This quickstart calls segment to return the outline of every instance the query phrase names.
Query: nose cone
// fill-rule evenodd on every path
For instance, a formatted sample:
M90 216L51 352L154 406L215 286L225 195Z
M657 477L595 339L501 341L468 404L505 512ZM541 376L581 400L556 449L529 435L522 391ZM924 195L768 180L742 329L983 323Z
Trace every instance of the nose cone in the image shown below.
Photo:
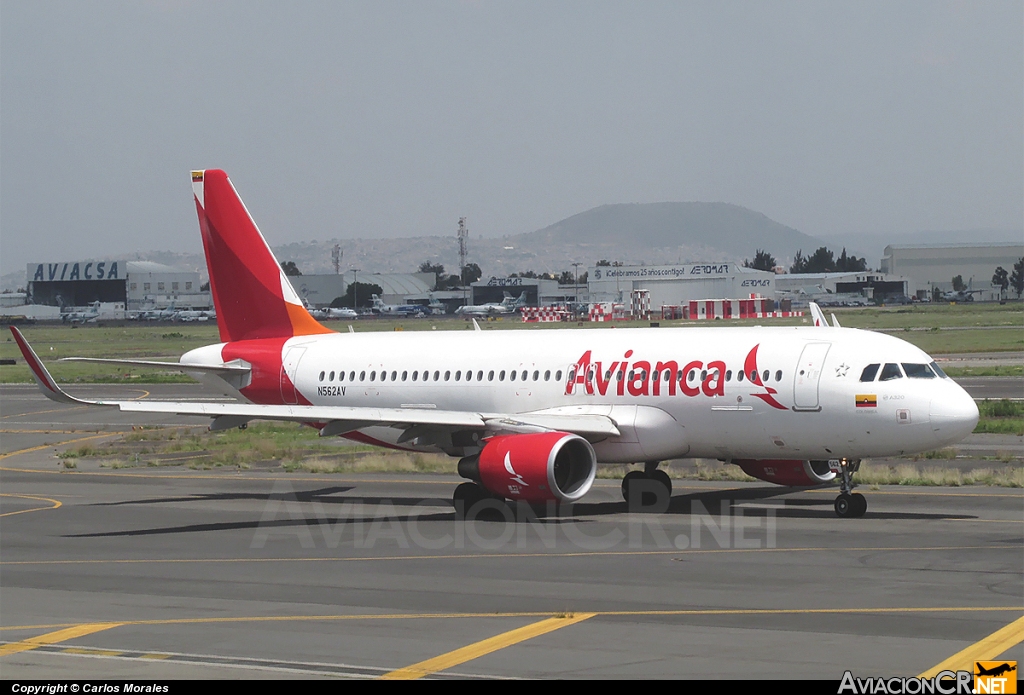
M933 397L930 403L930 422L934 437L940 445L953 444L960 441L973 431L979 421L979 411L975 402L963 389L957 386L955 390L948 390L939 396Z

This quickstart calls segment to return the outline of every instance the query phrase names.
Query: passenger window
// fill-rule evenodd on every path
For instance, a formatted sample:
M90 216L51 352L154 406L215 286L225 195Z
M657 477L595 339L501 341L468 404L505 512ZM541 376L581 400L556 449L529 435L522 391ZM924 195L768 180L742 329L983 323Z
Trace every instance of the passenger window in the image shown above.
M436 369L433 374L433 380L435 381L439 381L440 379L440 372Z
M472 381L473 373L471 370L467 370L466 373L466 380L468 381Z
M935 377L934 373L929 368L927 364L906 363L902 363L902 367L908 378L930 379Z
M376 372L375 371L371 371L370 376L370 381L374 381L376 376Z
M556 381L560 381L562 377L562 373L560 369L556 372L555 379Z
M319 375L319 381L324 381L325 376L325 372L321 371Z
M344 381L345 379L345 374L342 370L342 372L339 372L338 377L339 381Z
M517 377L517 373L515 370L511 370L509 374L509 380L511 381L515 381Z
M860 379L861 382L873 382L881 364L877 363L873 363L866 366L862 372Z
M380 377L382 382L387 380L387 373L386 371L382 371Z
M457 370L455 374L455 379L456 381L460 381L461 379L461 370Z
M476 377L478 381L482 381L483 379L483 372L482 370L478 370L477 375L477 377Z
M892 363L886 363L882 369L879 381L886 381L901 378L902 374L898 364Z
M494 371L492 370L491 369L488 373L488 381L493 381L494 377Z
M528 377L528 374L526 370L523 370L521 376L521 380L526 381Z
M775 375L775 380L779 383L782 379L782 371L778 370Z
M532 381L538 381L539 377L539 371L535 370L533 373Z
M768 370L764 370L762 377L763 382L767 382L769 379L770 375L770 371Z
M450 371L446 371L444 375L444 379L445 381L449 381L451 373Z
M731 381L732 376L732 372L731 370L727 370L725 374L725 379L727 382Z
M671 371L667 369L664 373L664 381L666 382L670 381L671 377Z
M366 372L365 371L361 371L363 372L360 372L359 380L362 381L364 381L366 376Z
M551 374L550 370L546 370L544 374L544 380L549 382Z
M332 371L329 374L328 381L334 382L335 373L336 372Z
M402 374L402 381L406 381L408 376L408 372L407 371L403 371Z
M740 371L737 372L737 381L741 383L744 379L744 372L740 370Z
M689 372L688 377L688 381L693 381L694 379L696 374L696 370L694 369Z
M397 380L397 371L392 371L391 376L391 380L393 381Z
M700 378L702 382L706 380L707 378L707 370L702 370L700 376Z
M752 370L750 373L749 377L750 381L755 382L755 384L758 380L758 376L756 370Z
M500 381L504 381L505 377L505 372L506 371L502 370L499 372L498 379Z
M413 371L411 376L412 380L413 381L417 381L418 375L418 371Z

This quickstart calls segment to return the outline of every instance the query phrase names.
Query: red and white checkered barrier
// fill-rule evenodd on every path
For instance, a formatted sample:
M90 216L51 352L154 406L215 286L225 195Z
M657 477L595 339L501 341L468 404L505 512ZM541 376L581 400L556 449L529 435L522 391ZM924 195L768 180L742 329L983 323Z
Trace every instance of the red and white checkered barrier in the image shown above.
M724 299L690 300L689 305L689 318L697 320L710 319L746 319L765 318L802 317L804 312L784 311L773 311L773 301L766 298L753 296L749 299Z
M649 320L651 311L650 308L650 290L642 289L635 289L631 291L630 300L630 317L634 320Z
M589 320L592 322L603 322L613 320L626 320L627 317L622 304L612 303L599 303L590 305L589 314Z
M525 307L521 309L523 322L528 322L532 323L541 322L557 322L569 320L570 312L564 308L556 307Z

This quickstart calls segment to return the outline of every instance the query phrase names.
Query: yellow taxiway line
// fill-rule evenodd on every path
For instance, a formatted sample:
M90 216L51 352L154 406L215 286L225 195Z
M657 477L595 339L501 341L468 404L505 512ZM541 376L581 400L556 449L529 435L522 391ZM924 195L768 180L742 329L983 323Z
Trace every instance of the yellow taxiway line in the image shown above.
M973 672L974 661L982 661L993 660L1018 644L1024 641L1024 616L1004 627L954 655L928 670L920 674L919 678L930 678L945 670L955 671L964 670Z
M583 613L564 617L554 617L539 621L480 641L421 662L384 674L380 679L387 680L407 680L418 679L431 674L446 670L466 662L544 634L581 622L595 616L597 613Z

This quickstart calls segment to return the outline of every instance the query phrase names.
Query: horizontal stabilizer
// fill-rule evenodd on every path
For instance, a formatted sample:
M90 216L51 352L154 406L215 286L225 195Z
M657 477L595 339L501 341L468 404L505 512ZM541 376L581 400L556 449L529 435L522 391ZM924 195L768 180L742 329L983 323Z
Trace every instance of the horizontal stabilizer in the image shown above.
M182 371L205 372L224 374L245 374L250 372L251 368L236 361L219 365L209 365L189 364L177 362L166 362L146 360L112 359L104 358L67 357L59 359L60 362L82 362L143 367L155 367Z

